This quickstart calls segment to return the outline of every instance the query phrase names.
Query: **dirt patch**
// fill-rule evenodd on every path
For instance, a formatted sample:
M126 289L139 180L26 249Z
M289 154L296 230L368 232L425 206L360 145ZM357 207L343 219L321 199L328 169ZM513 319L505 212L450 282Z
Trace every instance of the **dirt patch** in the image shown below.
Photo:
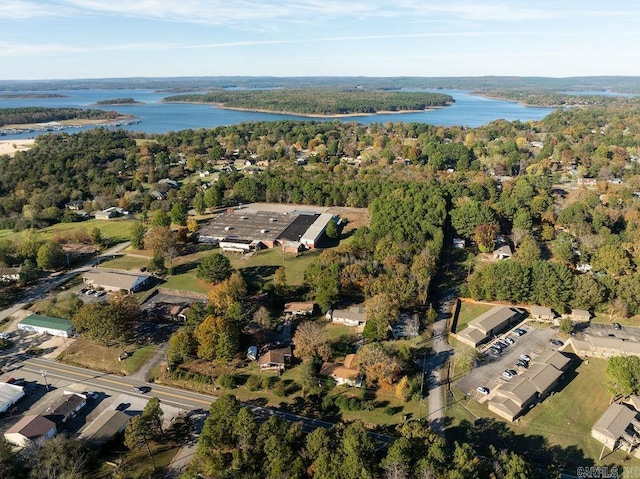
M0 140L0 156L4 155L8 155L10 157L14 156L15 152L20 151L24 151L28 150L32 147L35 142L35 139L26 139L22 140Z

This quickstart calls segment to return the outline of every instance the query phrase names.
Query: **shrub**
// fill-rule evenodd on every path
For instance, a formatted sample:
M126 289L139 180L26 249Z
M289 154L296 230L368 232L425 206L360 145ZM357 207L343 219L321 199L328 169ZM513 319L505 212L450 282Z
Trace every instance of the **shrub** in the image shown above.
M273 389L273 393L278 397L282 397L286 396L287 392L287 386L284 382L280 381L278 381Z
M262 389L270 389L274 383L274 378L271 376L263 376L262 379Z
M390 406L388 406L383 409L384 414L390 416L394 415L395 411L395 408Z
M217 379L217 384L221 387L222 387L226 389L233 389L235 386L235 378L233 375L229 374L221 374Z
M253 375L249 375L245 384L247 388L251 391L256 391L262 388L264 383L263 379L259 376Z

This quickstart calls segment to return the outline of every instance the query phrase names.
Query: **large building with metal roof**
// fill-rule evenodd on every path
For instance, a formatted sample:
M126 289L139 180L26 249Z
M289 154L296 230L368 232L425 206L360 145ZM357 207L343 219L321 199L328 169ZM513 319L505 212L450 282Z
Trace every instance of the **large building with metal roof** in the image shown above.
M21 321L18 325L18 329L24 331L35 333L66 337L72 337L75 333L75 329L71 320L40 315L36 314L32 314Z

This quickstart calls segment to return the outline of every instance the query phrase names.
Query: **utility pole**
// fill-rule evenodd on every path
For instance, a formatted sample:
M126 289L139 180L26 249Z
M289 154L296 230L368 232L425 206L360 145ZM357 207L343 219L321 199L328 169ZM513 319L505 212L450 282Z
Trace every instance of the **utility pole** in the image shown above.
M40 372L43 378L44 378L45 384L48 393L50 391L49 386L47 380L47 371L45 370L41 370Z

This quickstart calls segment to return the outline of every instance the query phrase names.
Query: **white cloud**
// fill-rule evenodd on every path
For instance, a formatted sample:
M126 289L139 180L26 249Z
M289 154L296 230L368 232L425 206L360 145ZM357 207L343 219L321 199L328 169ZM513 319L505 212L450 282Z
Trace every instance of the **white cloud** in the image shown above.
M39 2L35 0L3 0L0 6L0 19L9 19L14 20L38 17L45 17L64 16L70 13L69 8L62 6L58 6L45 2Z
M0 57L31 56L29 57L93 53L115 51L159 51L176 48L176 44L164 43L134 43L92 46L61 44L56 43L36 44L20 44L0 42Z

